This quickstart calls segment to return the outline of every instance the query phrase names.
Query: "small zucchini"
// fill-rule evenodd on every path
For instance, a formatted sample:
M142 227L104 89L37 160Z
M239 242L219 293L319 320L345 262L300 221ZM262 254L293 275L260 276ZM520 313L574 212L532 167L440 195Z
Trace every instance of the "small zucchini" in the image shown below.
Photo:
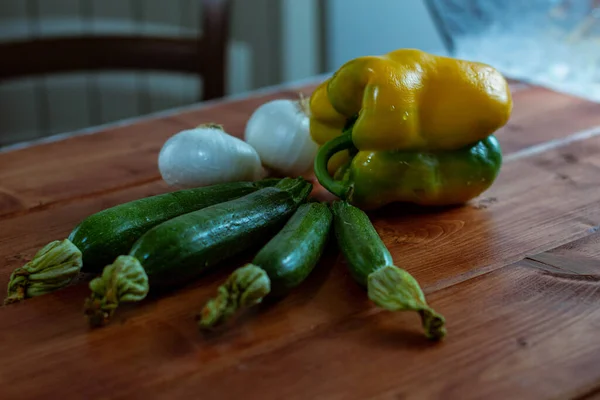
M136 241L127 255L122 255L104 269L102 276L90 281L91 296L86 300L85 311L92 326L101 325L108 322L120 302L133 302L143 300L151 288L172 288L186 283L223 261L255 246L259 246L281 229L295 211L308 197L312 189L312 184L302 178L284 178L275 187L267 187L239 198L217 204L173 218L152 228Z
M257 182L239 182L219 184L211 186L177 191L143 198L109 208L89 216L78 224L66 239L51 242L39 251L30 262L14 270L10 278L5 305L31 297L42 295L59 289L69 284L80 272L99 273L103 267L112 262L118 255L126 253L138 238L153 227L174 217L250 194L262 188L275 185L280 179L267 179Z
M442 339L446 334L445 319L428 306L424 295L417 281L406 271L394 265L392 257L365 212L345 201L339 200L332 204L334 232L339 247L348 265L351 274L358 283L367 289L369 298L379 307L392 311L415 311L419 313L427 337L436 340Z
M324 250L329 236L332 223L332 215L327 203L310 202L300 206L279 233L275 236L257 253L252 262L234 271L218 289L217 296L207 302L200 315L199 324L201 328L211 328L224 323L234 316L238 310L258 304L268 295L281 297L285 295L304 281L314 269Z

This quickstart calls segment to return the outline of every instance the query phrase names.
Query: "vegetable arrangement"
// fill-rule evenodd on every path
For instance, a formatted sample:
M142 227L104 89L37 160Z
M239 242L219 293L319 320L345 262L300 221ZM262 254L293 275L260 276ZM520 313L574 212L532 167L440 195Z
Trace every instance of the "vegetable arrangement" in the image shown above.
M281 231L261 249L251 263L235 271L219 289L216 298L210 300L202 310L199 325L203 328L210 328L226 322L240 309L249 307L259 303L268 295L275 296L283 296L302 283L312 271L321 257L329 236L332 219L331 212L326 204L315 202L311 202L300 206Z
M224 183L211 186L184 190L144 198L103 210L86 218L74 228L67 239L53 241L44 247L24 266L13 271L9 280L7 297L4 302L8 304L54 291L68 285L80 272L100 273L104 266L110 263L118 256L127 252L139 237L155 226L172 218L216 204L241 197L263 188L275 185L280 180L274 179L266 179L259 182L240 182Z
M513 105L505 78L490 66L403 49L382 56L362 57L349 62L315 90L310 100L275 100L261 105L248 120L243 140L230 135L220 125L207 124L178 133L166 141L157 158L162 179L179 190L122 204L102 211L83 220L66 239L49 243L27 264L11 273L5 305L49 293L68 285L81 271L98 274L89 284L91 292L83 307L91 327L107 324L121 303L142 302L152 290L178 288L244 252L257 251L251 262L233 271L201 309L198 324L201 330L225 325L241 312L262 302L267 297L284 297L299 286L314 272L332 236L357 284L365 288L369 299L382 310L418 312L426 338L439 341L446 336L445 319L428 304L418 282L405 270L397 266L365 211L398 202L410 202L426 206L464 203L484 192L495 180L502 163L501 150L493 133L507 122ZM310 198L314 185L301 176L312 170L321 185L339 198L330 204Z
M310 183L301 178L296 179L286 178L273 187L267 187L237 199L217 204L173 218L152 228L136 241L127 255L118 256L114 263L105 268L101 277L96 278L89 284L93 294L86 302L85 311L92 325L101 325L108 321L120 302L139 301L146 297L151 287L167 287L181 285L221 262L260 243L283 225L287 219L308 196L312 188Z

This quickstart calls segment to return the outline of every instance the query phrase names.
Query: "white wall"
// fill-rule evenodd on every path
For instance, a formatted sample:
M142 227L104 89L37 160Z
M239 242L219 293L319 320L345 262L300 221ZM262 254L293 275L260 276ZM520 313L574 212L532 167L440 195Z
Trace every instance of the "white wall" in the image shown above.
M282 0L281 7L281 14L282 24L281 31L282 39L281 48L282 52L281 57L282 81L297 81L321 73L321 62L320 58L322 41L319 15L320 11L319 0Z
M328 70L335 70L345 62L358 56L383 54L399 48L418 48L426 51L442 53L446 50L423 0L327 0L325 28L328 50L326 54L326 64Z

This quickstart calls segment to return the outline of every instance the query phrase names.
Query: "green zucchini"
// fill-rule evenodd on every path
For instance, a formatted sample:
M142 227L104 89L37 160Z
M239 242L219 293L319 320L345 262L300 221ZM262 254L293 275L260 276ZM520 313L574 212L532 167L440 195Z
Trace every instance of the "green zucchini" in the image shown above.
M406 271L395 266L391 255L365 212L345 201L339 200L332 203L334 233L339 247L346 261L352 276L360 285L367 288L369 298L379 307L392 311L417 311L421 317L426 336L431 339L438 340L446 336L445 319L431 308L427 303L424 295L417 281Z
M69 284L80 272L99 273L105 265L109 264L119 255L127 252L139 237L153 227L174 217L212 205L244 196L265 187L274 186L280 179L266 179L258 182L236 182L183 190L147 197L105 209L86 218L77 225L66 239L51 242L39 251L30 262L12 272L8 287L8 292L5 305L31 297L42 295L59 289Z
M279 233L274 237L257 253L252 262L234 271L218 290L216 297L208 301L201 313L199 321L200 328L211 328L226 322L240 309L250 307L259 303L268 295L281 297L285 295L304 281L313 270L322 255L328 239L332 222L332 214L327 204L316 202L310 202L300 206Z
M217 204L173 218L149 230L134 243L128 254L117 257L114 263L105 267L102 276L90 281L91 296L86 300L85 311L92 326L101 325L108 321L120 302L133 302L143 300L151 288L173 288L186 283L225 260L264 242L281 228L296 210L308 197L312 189L312 184L302 178L284 178L275 187L267 187L239 198Z

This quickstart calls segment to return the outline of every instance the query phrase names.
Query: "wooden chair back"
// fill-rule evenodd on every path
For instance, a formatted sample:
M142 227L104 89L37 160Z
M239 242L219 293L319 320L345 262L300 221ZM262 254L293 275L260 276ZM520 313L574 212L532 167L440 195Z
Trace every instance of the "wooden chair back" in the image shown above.
M222 97L225 93L229 32L230 0L201 0L202 14L202 35L194 38L172 38L151 36L95 35L56 37L46 37L12 42L0 43L0 82L11 79L66 72L114 70L135 71L162 71L188 73L201 76L203 80L203 91L197 98L207 100Z

